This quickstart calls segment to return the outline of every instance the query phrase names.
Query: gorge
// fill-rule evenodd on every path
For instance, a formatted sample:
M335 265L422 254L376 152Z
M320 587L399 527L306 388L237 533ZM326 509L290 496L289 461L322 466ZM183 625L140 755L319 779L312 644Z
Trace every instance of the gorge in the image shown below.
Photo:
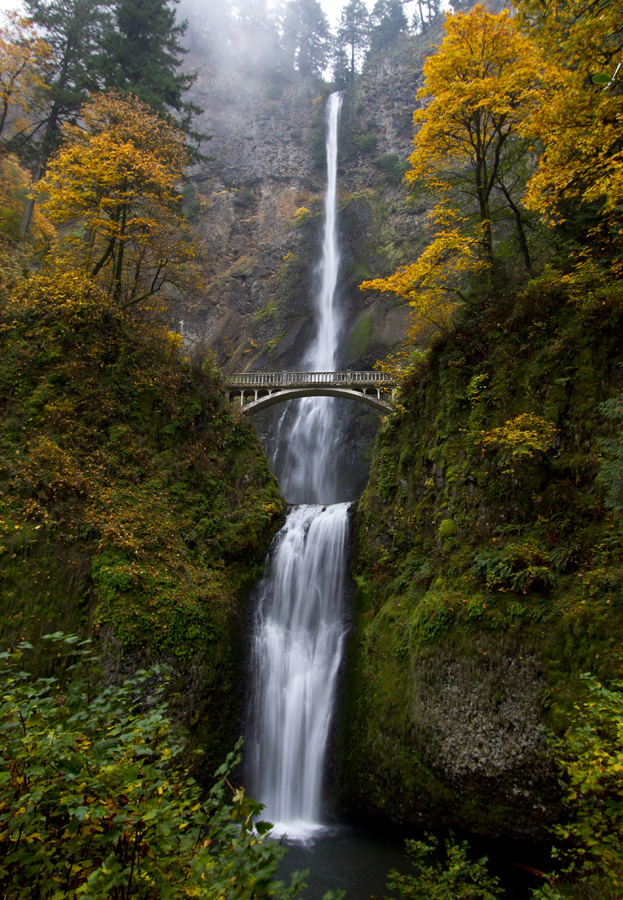
M74 878L60 838L70 821L81 855L73 890L126 854L187 890L229 891L291 900L290 889L274 885L281 846L291 845L284 871L320 863L308 896L343 887L357 900L384 893L389 868L401 869L404 837L456 835L458 843L429 856L436 878L417 887L433 900L465 836L470 860L484 852L512 896L562 899L617 894L623 866L620 724L623 720L622 331L620 192L620 71L609 64L621 48L614 4L599 4L588 44L569 39L579 21L540 20L533 0L518 0L517 15L465 8L407 27L371 47L343 90L265 48L267 31L235 6L228 40L216 53L199 18L213 9L189 2L188 100L194 102L205 155L188 155L187 136L140 98L105 86L71 110L38 193L30 236L19 235L17 210L31 192L35 155L0 155L0 627L7 752L2 758L0 851L33 856L0 874L0 888L39 870L42 892L52 880L35 860L43 828L53 878ZM456 75L457 35L462 28L492 32L501 63L486 89L513 94L497 172L483 200L473 160L462 164L447 110L471 108ZM582 104L592 142L550 142L570 97ZM70 747L79 777L69 775L44 733L23 749L47 717ZM20 802L43 773L53 798L46 807ZM570 854L575 870L558 871L548 857L552 841ZM177 253L166 288L135 304ZM259 800L282 842L262 845ZM165 821L156 846L140 823ZM431 139L445 129L455 143L442 151ZM85 687L72 688L75 666L87 668ZM106 765L127 753L107 788ZM128 188L125 158L141 176ZM132 861L127 883L143 890ZM123 819L121 840L105 816ZM101 738L109 726L120 741Z

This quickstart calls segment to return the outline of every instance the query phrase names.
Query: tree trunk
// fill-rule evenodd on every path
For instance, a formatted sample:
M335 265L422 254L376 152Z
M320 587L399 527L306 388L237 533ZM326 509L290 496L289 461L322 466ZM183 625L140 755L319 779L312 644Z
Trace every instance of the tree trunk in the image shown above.
M47 163L52 151L54 143L54 137L57 130L59 113L59 110L55 103L52 109L41 144L40 155L33 179L32 184L33 189L44 176L46 171ZM35 207L36 198L33 196L26 201L20 225L20 235L23 237L27 234Z
M512 199L504 184L500 180L498 183L514 215L516 224L517 234L519 245L523 256L526 269L530 271L532 267L531 260L523 223L519 209Z

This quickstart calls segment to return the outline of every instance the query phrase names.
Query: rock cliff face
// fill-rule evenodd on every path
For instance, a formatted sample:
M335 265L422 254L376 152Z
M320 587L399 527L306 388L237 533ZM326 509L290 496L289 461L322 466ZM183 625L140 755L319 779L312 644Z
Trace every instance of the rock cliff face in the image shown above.
M225 370L279 370L297 367L314 333L313 302L320 251L325 173L324 153L326 84L311 81L280 85L241 75L215 75L195 57L189 64L200 71L193 98L205 111L197 126L212 137L206 148L212 158L196 167L187 200L206 251L206 289L203 295L187 299L183 313L184 338L214 351ZM342 263L339 291L344 316L341 365L366 368L402 338L408 310L360 293L357 286L365 276L391 270L423 242L422 211L408 206L402 179L412 136L412 116L426 41L411 37L370 62L352 103L348 97L342 113L339 180Z
M206 292L187 299L180 317L185 342L203 352L212 351L226 372L297 370L315 334L314 297L318 288L326 172L325 147L325 106L329 87L313 80L280 85L244 74L215 74L196 56L188 61L200 73L192 99L205 110L197 127L212 136L204 151L212 157L195 168L185 202L204 245ZM339 221L342 258L337 299L344 318L338 360L341 368L369 368L402 339L409 308L359 291L361 280L378 272L384 274L411 258L423 241L423 210L409 206L402 181L410 148L415 93L420 85L422 60L430 39L406 38L386 53L371 60L353 98L346 96L342 113L339 146ZM345 402L339 468L342 499L355 499L365 487L370 446L380 417L356 403ZM272 441L281 406L255 417L255 425L271 458L278 450Z

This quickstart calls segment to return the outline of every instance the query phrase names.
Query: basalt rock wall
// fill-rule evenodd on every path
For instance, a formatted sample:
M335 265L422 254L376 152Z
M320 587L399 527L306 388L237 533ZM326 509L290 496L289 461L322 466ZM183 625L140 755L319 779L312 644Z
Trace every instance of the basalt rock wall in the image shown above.
M187 345L200 355L211 351L226 372L295 370L303 365L305 354L315 335L314 300L319 284L326 173L325 144L325 106L330 87L317 79L277 84L257 76L214 73L196 54L188 63L200 72L192 99L205 110L197 126L211 137L204 150L211 157L194 168L185 204L203 246L205 291L185 299L180 315L180 327ZM338 199L341 258L337 303L343 316L338 365L342 368L369 369L404 337L409 306L358 290L362 280L377 273L385 274L412 258L424 242L426 209L409 206L403 179L412 140L412 118L424 54L431 44L429 38L404 38L382 54L370 59L353 95L345 93L339 137ZM379 415L356 403L344 402L343 459L337 460L344 499L355 499L365 487L371 442L378 426ZM274 455L275 424L283 409L279 406L253 419L269 456Z
M210 158L195 167L185 201L203 245L205 261L205 290L185 301L181 314L183 335L189 344L213 351L226 371L278 370L296 368L314 335L314 295L317 290L325 187L325 104L330 88L323 82L309 80L279 84L245 76L215 74L195 56L188 63L200 72L192 99L205 110L197 126L212 137L204 146ZM409 206L402 181L412 140L412 115L428 39L406 38L370 61L353 97L347 92L342 113L338 183L342 262L337 297L344 316L341 349L341 366L368 368L402 338L409 308L359 292L360 281L378 272L385 274L410 257L424 241L424 210Z

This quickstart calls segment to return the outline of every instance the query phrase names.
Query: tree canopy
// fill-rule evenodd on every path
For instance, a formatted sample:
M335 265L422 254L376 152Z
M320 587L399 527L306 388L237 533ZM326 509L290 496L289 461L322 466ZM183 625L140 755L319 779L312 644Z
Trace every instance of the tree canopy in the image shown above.
M81 110L82 126L65 126L66 142L49 164L48 173L39 186L39 193L44 195L43 207L53 222L79 222L84 230L78 234L72 233L61 242L60 255L82 268L98 281L116 302L124 306L139 303L173 283L182 284L188 277L188 265L195 257L195 249L181 209L180 189L183 169L190 159L183 132L153 113L149 107L138 99L109 92L96 97Z
M521 0L517 6L525 28L540 47L549 64L542 99L530 121L525 123L524 132L539 142L542 149L538 169L528 187L526 206L547 216L553 224L561 224L571 218L578 231L584 218L584 238L594 247L598 256L608 254L617 268L621 269L620 209L623 196L623 26L619 4L588 0Z
M357 66L361 63L368 45L369 33L369 17L367 8L363 0L348 0L347 4L343 7L336 37L336 48L348 52L350 79L351 87L354 87Z
M432 242L417 262L402 268L391 277L364 282L361 289L386 290L409 299L421 316L438 325L447 321L455 299L459 295L466 276L490 269L494 263L494 239L496 226L510 217L526 268L530 268L531 260L526 231L527 214L519 207L527 178L525 163L530 153L528 142L520 134L520 127L533 113L539 101L538 87L542 69L540 55L531 40L522 34L507 11L494 16L478 5L469 13L448 14L446 18L445 36L437 52L428 57L424 65L425 83L416 97L427 105L413 113L417 130L406 179L415 191L435 198L429 222L436 232Z
M403 0L376 0L369 19L370 47L372 52L384 49L394 41L398 35L405 32L408 26L408 21L403 8Z
M185 51L180 42L187 28L187 22L177 22L175 9L169 0L117 0L102 37L99 64L102 70L101 87L134 94L162 115L171 112L191 114L199 109L185 102L183 96L195 81L196 75L180 71Z
M330 32L327 18L318 0L289 0L285 7L284 24L284 39L289 57L299 73L304 76L320 76L326 65L329 49Z

